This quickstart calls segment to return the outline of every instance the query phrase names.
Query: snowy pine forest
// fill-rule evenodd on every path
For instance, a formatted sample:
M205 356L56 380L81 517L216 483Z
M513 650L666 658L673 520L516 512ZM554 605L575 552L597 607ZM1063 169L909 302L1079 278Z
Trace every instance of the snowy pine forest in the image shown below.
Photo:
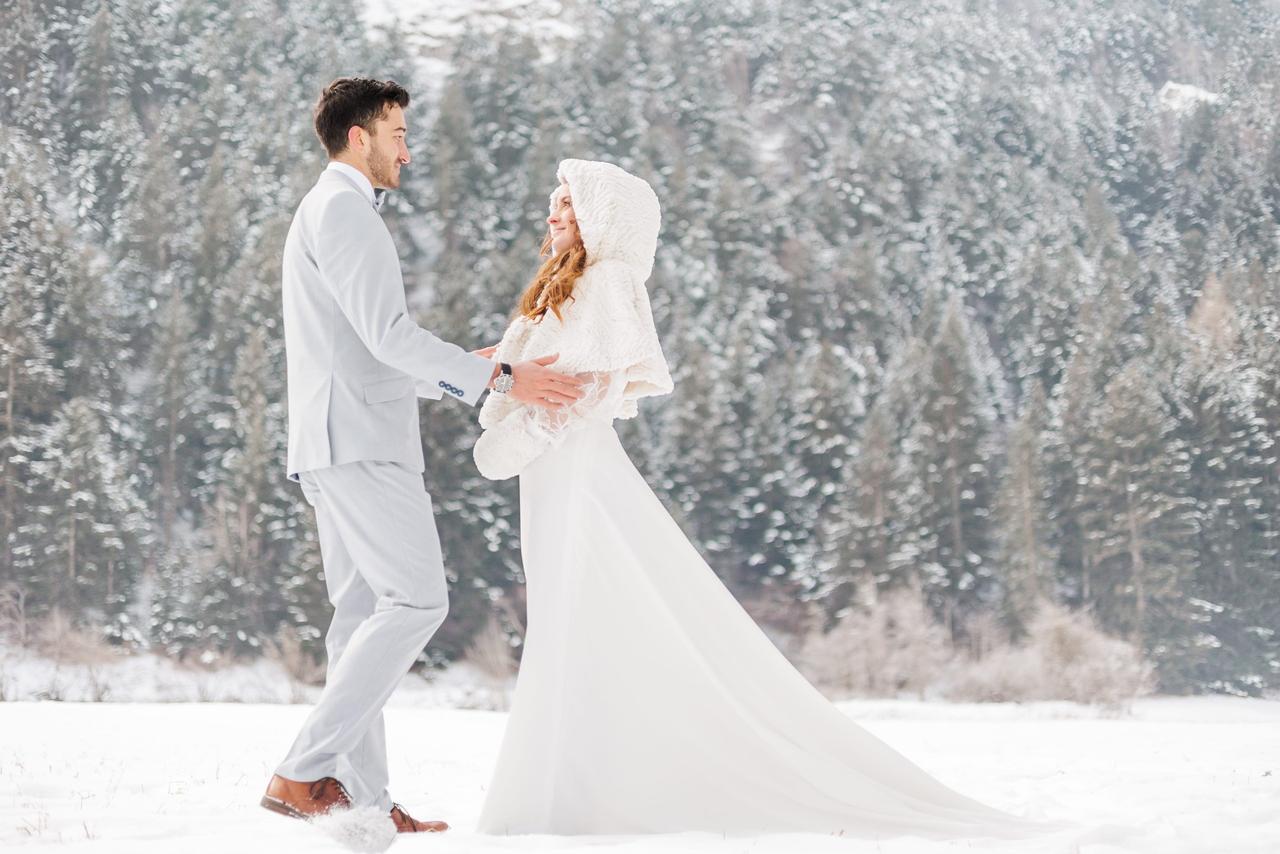
M37 644L50 626L208 666L270 655L318 663L329 612L310 507L284 473L285 398L279 257L294 207L325 163L309 113L322 84L348 73L393 78L408 86L411 163L384 213L402 256L411 305L425 327L470 349L495 343L534 268L559 158L609 159L650 180L663 204L663 230L650 295L677 389L618 427L629 453L694 543L748 609L778 635L838 657L842 630L881 626L886 657L903 626L975 659L1032 642L1047 613L1081 620L1143 656L1160 691L1267 695L1280 687L1280 3L1015 0L871 2L620 0L511 3L494 12L452 5L446 27L424 11L374 16L353 0L11 0L0 11L0 630L11 644ZM484 481L471 462L477 412L444 400L422 404L422 441L451 583L451 616L421 658L425 664L518 658L523 615L516 483Z

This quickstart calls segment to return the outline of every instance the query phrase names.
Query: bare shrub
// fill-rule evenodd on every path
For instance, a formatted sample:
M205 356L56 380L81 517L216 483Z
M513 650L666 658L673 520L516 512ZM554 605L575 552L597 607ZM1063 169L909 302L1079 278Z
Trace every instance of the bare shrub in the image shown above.
M506 711L510 706L512 680L517 668L515 648L511 642L518 625L513 618L514 612L508 607L499 612L491 612L482 628L472 639L450 678L455 679L460 672L467 674L466 683L450 700L454 708ZM429 681L434 681L435 675L424 674Z
M10 582L0 587L0 638L6 638L21 646L26 646L30 640L28 633L29 626L26 616L25 590L15 582Z
M1039 699L1058 699L1049 697L1044 677L1044 667L1038 651L1028 647L1007 647L993 651L982 659L971 659L958 663L954 671L946 678L942 693L947 699L976 702L1003 702Z
M946 632L935 620L917 593L909 590L887 592L872 605L848 609L829 631L810 633L799 654L800 669L819 687L836 695L890 697L905 693L923 694L952 657Z
M322 685L325 680L327 667L325 662L318 659L309 652L295 629L288 626L282 626L273 636L264 643L264 654L270 660L279 664L292 679L291 695L297 703L305 700L305 693L300 687L306 685Z
M1007 648L1010 643L1010 633L997 614L991 611L981 611L967 618L964 623L964 632L963 649L971 659L982 659L1001 649Z
M499 681L505 681L516 673L516 662L511 642L498 617L491 614L483 627L474 637L464 653L463 660L485 675Z
M1052 692L1064 699L1101 704L1108 707L1117 708L1138 696L1151 693L1154 688L1153 668L1143 657L1140 649L1127 641L1104 634L1087 614L1046 605L1032 623L1032 634L1039 649Z
M59 664L101 665L118 657L118 653L110 646L102 632L79 626L62 610L54 609L39 625L33 634L34 648L40 654Z
M780 595L775 588L739 598L740 604L771 642L790 660L796 660L802 656L804 644L809 636L820 629L825 617L813 603L806 601L796 592Z
M36 691L33 695L35 699L43 701L64 701L67 697L67 689L60 677L59 671L55 670L47 686L40 690Z
M1104 634L1086 613L1072 611L1047 602L1041 602L1029 627L1028 636L1024 644L997 649L981 659L971 659L951 676L942 692L948 699L975 701L1065 700L1099 705L1113 711L1121 710L1134 698L1152 692L1154 684L1152 667L1143 658L1139 649L1126 641Z
M109 677L105 674L100 666L94 664L86 665L85 677L90 700L94 702L103 702L109 699L112 691Z

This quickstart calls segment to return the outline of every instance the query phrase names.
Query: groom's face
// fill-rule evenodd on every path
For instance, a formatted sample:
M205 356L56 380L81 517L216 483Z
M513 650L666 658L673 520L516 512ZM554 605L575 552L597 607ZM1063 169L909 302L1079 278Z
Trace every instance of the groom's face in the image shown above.
M411 161L405 141L407 131L403 109L398 105L393 104L382 117L374 121L368 137L369 143L366 155L366 162L376 188L397 189L400 184L400 168Z

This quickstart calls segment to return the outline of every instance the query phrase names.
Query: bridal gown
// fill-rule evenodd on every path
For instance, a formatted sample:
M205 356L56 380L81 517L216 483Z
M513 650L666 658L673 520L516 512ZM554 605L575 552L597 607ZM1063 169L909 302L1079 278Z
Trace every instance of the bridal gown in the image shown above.
M627 456L610 422L586 420L520 474L522 555L527 582L528 629L509 722L477 829L492 834L618 834L695 831L735 834L806 831L858 836L1020 836L1048 828L995 810L948 788L841 713L797 672L740 606L673 520Z
M906 835L1020 837L1046 827L1002 813L948 788L842 714L794 669L743 610L680 529L628 458L613 427L613 419L635 417L638 399L672 392L673 383L656 331L645 285L653 266L660 224L658 197L646 182L609 163L565 159L559 166L550 212L569 194L588 261L568 300L539 318L514 317L498 345L494 358L513 363L555 352L555 369L590 378L578 404L553 414L501 394L489 395L479 414L484 431L472 451L481 474L494 480L519 475L522 555L527 584L528 630L508 724L478 825L481 832L497 834L617 834L694 831L734 834L804 831L860 836Z

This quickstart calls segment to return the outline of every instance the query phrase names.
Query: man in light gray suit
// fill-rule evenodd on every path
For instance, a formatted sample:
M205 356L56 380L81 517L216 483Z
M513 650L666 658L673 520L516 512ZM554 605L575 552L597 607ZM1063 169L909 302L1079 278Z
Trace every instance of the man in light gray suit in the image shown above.
M390 799L382 706L447 614L447 589L431 499L424 487L417 398L450 396L473 406L487 387L537 405L555 407L580 399L582 380L549 369L555 354L511 366L491 361L492 348L469 352L419 327L409 315L396 248L379 214L382 193L398 187L400 168L411 161L405 142L408 93L392 81L342 77L325 88L315 109L315 130L330 157L329 165L300 203L288 233L283 256L283 315L287 357L288 421L287 476L296 481L315 510L327 591L335 612L326 636L328 667L325 689L260 800L263 807L291 817L308 818L344 807L374 805L387 812L400 832L446 830L445 822L416 820Z

